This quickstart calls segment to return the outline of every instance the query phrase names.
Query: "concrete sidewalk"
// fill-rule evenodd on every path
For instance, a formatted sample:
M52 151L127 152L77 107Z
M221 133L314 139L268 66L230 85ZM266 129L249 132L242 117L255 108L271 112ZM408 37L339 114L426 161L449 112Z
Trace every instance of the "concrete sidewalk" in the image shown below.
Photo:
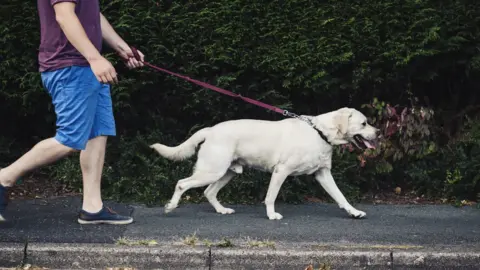
M106 203L117 212L134 215L135 223L125 226L97 225L80 225L76 223L77 211L81 205L80 199L71 197L45 200L15 201L9 206L10 223L0 224L0 267L12 267L28 264L55 269L83 269L128 266L140 269L304 269L311 264L317 269L323 265L325 269L480 269L480 210L473 207L456 208L451 206L359 205L358 209L367 211L367 219L359 220L349 218L344 211L332 204L277 205L277 210L285 217L281 221L271 221L266 218L264 206L229 206L237 211L232 215L216 214L209 204L191 205L182 205L172 213L165 215L162 208L149 208L142 206Z

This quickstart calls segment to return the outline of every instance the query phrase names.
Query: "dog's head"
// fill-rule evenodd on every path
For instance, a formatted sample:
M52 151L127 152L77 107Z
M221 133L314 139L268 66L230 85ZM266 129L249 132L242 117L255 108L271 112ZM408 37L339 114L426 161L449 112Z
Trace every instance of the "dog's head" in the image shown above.
M375 148L376 146L376 140L380 130L372 126L367 122L367 118L360 111L350 108L341 108L341 109L318 116L315 120L315 124L320 127L320 129L326 131L326 136L330 139L332 144L337 145L352 143L360 149Z

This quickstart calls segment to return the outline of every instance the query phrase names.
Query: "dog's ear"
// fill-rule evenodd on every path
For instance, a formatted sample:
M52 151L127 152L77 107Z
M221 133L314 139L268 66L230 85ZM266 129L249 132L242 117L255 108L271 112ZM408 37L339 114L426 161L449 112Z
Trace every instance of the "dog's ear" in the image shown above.
M349 108L342 108L337 111L334 116L333 121L334 124L338 131L337 132L343 137L347 132L349 123L349 119L352 115L353 111Z

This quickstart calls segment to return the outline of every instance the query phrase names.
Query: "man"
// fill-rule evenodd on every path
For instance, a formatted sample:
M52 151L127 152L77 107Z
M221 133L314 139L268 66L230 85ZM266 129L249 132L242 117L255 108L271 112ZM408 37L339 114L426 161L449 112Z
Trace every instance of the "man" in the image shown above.
M144 56L140 53L141 61L136 61L129 46L118 35L100 11L98 0L38 0L37 4L41 27L41 41L38 58L43 85L51 96L57 118L57 131L55 137L41 141L19 159L9 166L0 170L0 220L5 220L4 215L7 204L7 188L12 186L18 178L30 171L58 160L75 151L80 151L80 162L83 179L83 204L78 219L80 224L130 224L133 218L119 215L104 206L101 197L101 179L104 161L107 136L116 136L116 131L109 85L117 82L117 74L111 63L101 56L102 40L120 54L130 69L142 66Z

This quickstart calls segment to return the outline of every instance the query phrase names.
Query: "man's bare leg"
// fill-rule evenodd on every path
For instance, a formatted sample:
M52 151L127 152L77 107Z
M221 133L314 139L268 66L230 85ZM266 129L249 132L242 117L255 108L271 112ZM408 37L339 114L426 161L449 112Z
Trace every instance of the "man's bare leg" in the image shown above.
M87 145L85 150L81 151L80 158L80 162L83 179L83 204L82 209L91 213L95 213L101 210L103 205L101 197L101 179L103 170L106 148L107 137L101 136L90 140Z
M131 217L119 215L108 208L104 207L101 196L101 181L104 163L106 148L107 136L100 136L88 141L86 148L80 155L80 161L83 179L83 203L78 222L81 224L97 224L101 223L114 224L129 224L134 221Z
M55 138L49 138L38 143L29 151L9 166L0 170L0 184L5 187L13 186L18 179L27 173L36 169L57 161L75 151L77 151L60 143Z

